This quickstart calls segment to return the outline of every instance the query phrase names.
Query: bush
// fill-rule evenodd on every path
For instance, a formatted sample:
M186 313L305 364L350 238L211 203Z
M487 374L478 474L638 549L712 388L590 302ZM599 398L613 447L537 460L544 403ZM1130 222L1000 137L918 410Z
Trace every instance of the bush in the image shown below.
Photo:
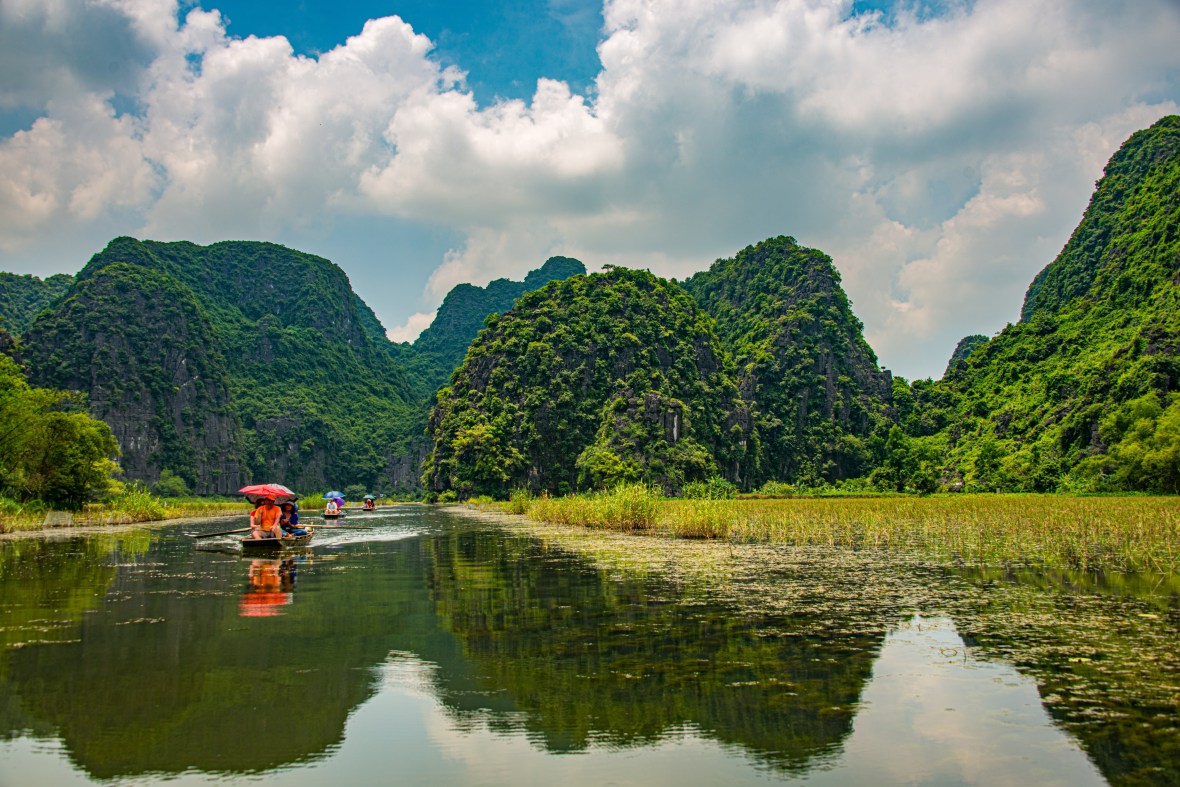
M522 515L526 513L533 499L532 494L526 489L522 488L518 488L511 491L509 495L509 500L504 509L513 514Z
M159 479L152 487L152 492L160 498L178 498L189 497L191 493L184 480L169 469L165 468L161 472Z
M736 497L738 490L736 486L720 476L714 476L705 481L697 481L686 483L683 488L682 496L687 499L706 500L717 500L732 499Z

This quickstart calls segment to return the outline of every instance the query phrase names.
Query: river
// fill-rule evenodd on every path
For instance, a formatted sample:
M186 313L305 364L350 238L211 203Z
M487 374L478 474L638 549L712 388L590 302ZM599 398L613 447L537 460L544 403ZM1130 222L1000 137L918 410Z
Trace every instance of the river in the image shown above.
M1175 576L1104 576L941 567L912 556L595 534L529 525L514 519L410 505L350 516L342 529L320 530L311 546L276 559L242 557L230 537L196 540L190 534L230 529L226 519L75 537L0 541L0 785L390 784L575 785L820 784L1180 784L1180 604Z

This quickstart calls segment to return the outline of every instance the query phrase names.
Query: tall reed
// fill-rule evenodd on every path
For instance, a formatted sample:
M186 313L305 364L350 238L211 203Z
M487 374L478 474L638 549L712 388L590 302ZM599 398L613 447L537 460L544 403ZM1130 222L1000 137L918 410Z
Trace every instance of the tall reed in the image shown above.
M923 554L975 565L1029 565L1066 568L1156 571L1166 573L1180 572L1180 499L1165 497L1073 497L1050 495L953 495L937 497L699 500L665 500L643 487L621 487L609 492L556 499L538 498L519 506L528 517L544 522L621 530L641 530L677 537L712 538L863 549L886 549Z

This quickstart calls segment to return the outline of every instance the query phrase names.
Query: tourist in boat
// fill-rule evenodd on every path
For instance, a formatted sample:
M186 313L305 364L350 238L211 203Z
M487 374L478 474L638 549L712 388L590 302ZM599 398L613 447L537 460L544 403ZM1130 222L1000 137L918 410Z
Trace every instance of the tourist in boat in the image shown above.
M335 498L333 498L328 500L325 508L324 515L330 517L339 515L340 510Z
M282 530L280 522L282 512L276 504L275 498L267 497L263 501L261 506L255 509L250 518L251 538L255 540L269 538L282 538Z
M282 514L280 521L280 526L284 534L288 536L301 536L307 534L307 530L299 526L298 505L293 502L286 502L281 505Z
M370 511L375 510L375 503L374 499L370 498L366 498L363 502L363 509Z

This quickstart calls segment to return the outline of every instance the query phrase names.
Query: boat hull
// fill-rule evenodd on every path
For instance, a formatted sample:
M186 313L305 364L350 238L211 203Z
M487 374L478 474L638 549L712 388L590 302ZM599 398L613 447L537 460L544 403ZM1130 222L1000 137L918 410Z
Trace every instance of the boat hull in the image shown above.
M244 538L240 539L243 551L255 552L278 551L286 548L301 547L309 544L315 532L310 529L307 534L298 536L289 536L279 539L270 538L262 539Z

